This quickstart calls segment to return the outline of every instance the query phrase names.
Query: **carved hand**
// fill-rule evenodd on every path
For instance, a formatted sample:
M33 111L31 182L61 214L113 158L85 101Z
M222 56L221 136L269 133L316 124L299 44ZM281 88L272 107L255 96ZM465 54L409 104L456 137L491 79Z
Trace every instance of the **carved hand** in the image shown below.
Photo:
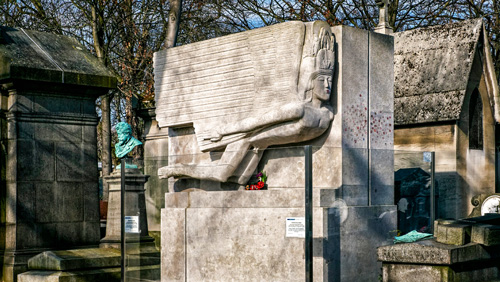
M218 132L218 131L214 131L210 133L206 132L201 134L202 136L202 140L209 140L213 142L216 142L221 140L223 136L223 135ZM206 136L203 136L204 135Z
M220 141L222 138L223 137L222 134L221 134L217 132L215 132L215 133L211 138L210 136L210 141L215 142Z

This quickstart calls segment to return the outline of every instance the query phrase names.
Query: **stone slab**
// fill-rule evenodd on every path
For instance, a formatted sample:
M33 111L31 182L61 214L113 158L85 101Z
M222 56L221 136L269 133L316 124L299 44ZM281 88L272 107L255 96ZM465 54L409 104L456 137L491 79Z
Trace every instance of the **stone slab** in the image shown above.
M99 268L119 267L121 263L121 252L119 249L107 248L89 248L87 249L64 250L58 251L47 251L35 256L28 260L28 268L31 270L38 270L69 271L86 269ZM127 259L128 265L156 265L160 262L158 256L141 256L142 254L139 249L127 249Z
M186 256L185 247L186 241L185 234L186 230L185 225L185 209L181 208L170 208L168 209L162 209L162 219L161 226L162 224L161 241L162 246L161 259L161 274L162 282L171 281L185 281L185 262ZM170 230L173 232L165 232L165 230Z
M200 281L201 275L208 281L266 281L266 275L273 281L301 281L304 277L304 251L302 238L285 238L286 217L304 216L304 208L205 208L171 209L167 208L162 210L162 281ZM314 274L316 279L323 280L324 256L329 253L323 250L328 241L323 235L323 220L325 213L323 208L315 208L313 213L314 221L313 232L314 236L313 247ZM293 269L290 275L289 266ZM218 267L218 261L223 261Z
M413 243L400 244L384 246L377 249L378 261L392 263L423 264L442 265L450 265L460 263L464 263L481 260L496 259L500 257L499 248L488 248L476 243L470 243L466 245L460 246L451 245L439 243L434 240L426 240Z
M303 209L297 208L209 208L199 209L194 208L186 210L186 281L217 281L222 279L226 281L303 281L305 276L303 239L297 238L286 238L286 217L294 217L303 216Z
M473 217L461 219L460 218L459 222L469 224L473 224L477 223L481 224L485 224L500 225L500 214L497 214L489 213L482 216Z
M438 219L434 221L433 226L434 229L433 229L435 233L435 237L437 237L438 226L441 225L445 225L455 223L457 223L457 220L451 219Z
M212 191L208 192L200 191L167 193L165 196L165 207L170 208L231 208L235 207L244 208L297 208L304 207L305 203L305 189L297 188L295 189L281 189L254 191ZM313 195L313 206L322 206L329 207L335 202L337 189L315 189Z
M77 271L64 272L62 271L52 271L32 270L18 275L18 282L90 282L99 281L116 282L121 281L121 267L116 267L114 268L107 268ZM142 279L145 281L157 281L160 276L160 265L151 265L149 266L140 266L128 267L126 274L128 278L139 281Z
M475 243L481 244L487 246L496 246L500 245L500 226L496 225L478 224L472 226L471 241Z
M498 267L488 265L487 267L466 271L456 271L452 268L448 266L422 265L405 264L384 264L382 268L383 275L382 276L382 281L387 282L420 282L427 281L431 282L436 281L444 282L459 281L498 281L499 275L498 277L499 271Z
M120 265L120 250L116 249L94 248L89 249L82 249L44 252L32 258L28 262L28 267L32 270L71 270L88 268L107 267L112 267Z

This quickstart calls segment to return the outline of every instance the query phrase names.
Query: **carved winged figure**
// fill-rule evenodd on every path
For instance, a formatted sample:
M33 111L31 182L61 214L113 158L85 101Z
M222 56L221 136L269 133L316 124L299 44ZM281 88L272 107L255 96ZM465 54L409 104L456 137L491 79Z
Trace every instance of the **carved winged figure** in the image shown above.
M180 164L170 165L159 169L160 178L177 177L187 177L225 182L231 177L232 181L245 185L257 167L262 156L263 150L270 146L296 143L311 140L320 136L328 129L334 116L331 104L332 84L335 63L334 44L334 37L329 27L323 27L315 33L313 43L302 58L301 72L304 77L302 86L298 86L297 97L291 101L278 108L272 108L262 114L248 117L236 122L217 125L209 130L196 132L196 136L201 150L206 152L217 149L224 148L221 158L214 165ZM237 169L240 173L234 174ZM248 153L252 155L247 158Z

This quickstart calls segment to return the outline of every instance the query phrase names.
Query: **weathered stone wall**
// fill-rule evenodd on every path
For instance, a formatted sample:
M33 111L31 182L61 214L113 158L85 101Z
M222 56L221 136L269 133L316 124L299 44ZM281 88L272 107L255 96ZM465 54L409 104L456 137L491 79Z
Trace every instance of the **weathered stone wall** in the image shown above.
M159 248L161 218L160 211L164 206L165 195L168 191L168 180L158 178L158 168L168 165L168 130L159 128L155 119L154 108L145 110L140 113L145 121L145 131L142 139L144 146L144 173L150 176L148 180L145 184L145 195L147 215L148 225L150 234L156 239L156 243Z
M32 83L23 85L14 84L3 94L8 94L8 111L4 112L7 127L1 130L7 132L7 140L2 140L8 149L6 181L6 204L3 209L6 215L4 277L8 282L17 273L26 269L27 259L45 249L54 249L83 246L96 246L99 241L98 176L97 165L96 130L97 120L94 103L96 95L103 94L96 90L92 91L76 87L66 88L57 85L41 83Z
M457 124L457 171L464 181L461 187L463 198L464 217L472 211L473 205L469 202L475 195L485 193L495 193L495 123L491 99L485 80L483 49L477 49L473 62L471 73L469 77L466 96L465 96L461 114ZM482 104L483 145L482 149L476 149L470 148L469 139L469 132L470 128L469 124L470 100L474 89L477 89L480 95Z
M162 232L162 281L234 280L239 281L251 280L256 281L303 281L305 276L303 239L285 237L286 217L299 217L304 215L304 189L288 189L284 190L215 192L184 192L167 194L165 206L169 208L162 209L162 225L171 227L176 232ZM346 215L333 210L329 211L324 209L326 203L315 193L313 198L314 214L314 234L313 249L314 279L318 281L332 281L328 279L335 274L327 269L334 266L334 249L339 247L340 237L336 241L327 239L328 232L334 232L335 228L332 223L330 231L324 228L329 226L326 222L330 214ZM335 275L339 275L338 267Z
M497 91L496 84L492 85L489 80L489 71L487 63L489 54L484 48L483 24L481 18L458 23L399 33L395 35L395 75L395 91L396 121L395 146L396 154L400 154L396 159L407 161L398 151L436 151L436 179L438 183L439 198L438 203L438 217L462 218L468 215L473 207L470 201L473 196L482 193L493 193L495 189L495 149L494 116ZM478 90L482 99L483 149L471 149L469 145L469 101L474 89Z
M5 171L0 182L0 194L2 203L0 207L0 241L4 241L2 276L3 281L15 281L18 273L25 271L30 257L46 250L95 246L99 243L99 217L96 125L98 121L95 109L95 100L99 96L107 93L110 88L116 87L116 77L75 39L65 36L0 26L1 39L0 46L0 82L1 86L0 105L0 138L1 144L0 163Z

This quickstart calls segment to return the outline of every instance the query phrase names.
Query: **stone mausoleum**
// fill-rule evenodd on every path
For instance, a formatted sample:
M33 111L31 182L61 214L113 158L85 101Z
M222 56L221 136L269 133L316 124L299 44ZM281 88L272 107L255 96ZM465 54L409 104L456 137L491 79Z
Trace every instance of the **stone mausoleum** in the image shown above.
M437 218L464 218L474 209L471 200L475 195L493 193L498 190L498 137L496 133L500 115L499 101L500 96L487 36L482 19L474 19L455 23L407 31L394 34L395 50L395 86L394 90L395 124L394 144L396 159L405 162L411 162L412 154L405 154L409 151L436 151L436 180L438 184ZM401 164L396 163L397 170Z
M98 121L95 106L96 98L107 93L109 89L116 87L116 77L108 70L75 39L64 36L0 26L0 165L1 169L0 200L0 281L16 281L17 274L26 271L28 259L44 251L96 247L100 241L96 126Z

